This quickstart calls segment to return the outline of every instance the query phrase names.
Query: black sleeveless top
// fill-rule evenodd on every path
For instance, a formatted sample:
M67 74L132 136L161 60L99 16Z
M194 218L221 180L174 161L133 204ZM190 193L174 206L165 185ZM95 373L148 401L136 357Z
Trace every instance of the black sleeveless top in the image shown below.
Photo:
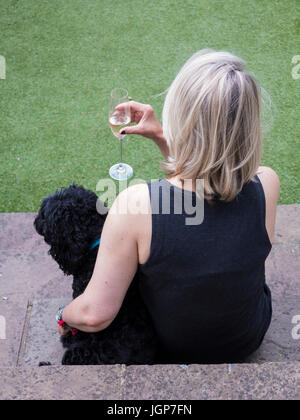
M192 216L184 212L174 211L178 202L177 198L187 193L195 204L196 194L172 185L166 179L158 180L148 184L152 211L152 235L150 255L145 264L139 265L139 285L141 294L153 321L161 347L160 363L221 363L241 361L259 347L270 324L272 314L271 293L265 282L265 261L272 247L265 226L265 195L259 179L256 175L254 180L244 185L242 190L232 202L215 201L212 205L204 199L204 217L202 223L194 225L186 225L186 218ZM166 189L170 192L170 212L164 210L162 204L162 194Z

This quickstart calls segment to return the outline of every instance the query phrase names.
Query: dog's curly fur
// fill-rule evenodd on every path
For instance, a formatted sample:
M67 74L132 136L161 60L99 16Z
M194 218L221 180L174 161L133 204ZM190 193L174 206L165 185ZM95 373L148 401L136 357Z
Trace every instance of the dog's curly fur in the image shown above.
M83 293L92 275L96 259L98 247L90 250L91 245L100 237L106 216L98 213L96 207L98 198L95 193L73 183L70 187L58 190L53 194L46 197L42 202L41 207L34 221L34 226L37 232L44 237L45 242L50 245L49 253L66 275L73 275L73 299ZM130 364L151 364L155 362L158 348L157 341L150 317L140 297L138 286L138 277L136 274L128 290L119 313L111 324L105 329L96 333L87 333L79 331L76 335L65 336L60 339L66 351L63 357L62 364L69 365ZM101 203L103 209L105 204Z

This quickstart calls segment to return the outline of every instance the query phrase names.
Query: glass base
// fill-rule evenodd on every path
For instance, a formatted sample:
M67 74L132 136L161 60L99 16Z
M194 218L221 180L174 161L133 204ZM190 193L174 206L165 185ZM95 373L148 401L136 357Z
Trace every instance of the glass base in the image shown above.
M133 170L131 166L127 164L123 163L119 163L112 166L109 171L109 174L113 179L121 181L121 180L125 180L131 178L133 175Z

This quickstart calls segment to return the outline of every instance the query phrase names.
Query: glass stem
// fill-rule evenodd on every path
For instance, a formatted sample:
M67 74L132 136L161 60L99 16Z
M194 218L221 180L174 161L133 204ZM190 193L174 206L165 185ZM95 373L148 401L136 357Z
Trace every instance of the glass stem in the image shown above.
M120 168L122 168L123 167L122 162L122 140L120 140Z

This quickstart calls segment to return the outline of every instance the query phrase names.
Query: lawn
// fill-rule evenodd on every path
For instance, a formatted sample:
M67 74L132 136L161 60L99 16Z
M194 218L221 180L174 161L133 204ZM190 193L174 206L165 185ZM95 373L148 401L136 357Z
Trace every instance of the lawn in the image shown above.
M256 76L272 100L272 126L269 117L264 142L263 165L271 166L279 175L281 182L280 203L300 203L299 173L300 103L300 80L292 77L293 57L300 54L300 0L251 0L247 1L229 0L108 0L0 0L0 54L6 58L6 79L0 80L1 203L0 212L24 212L37 211L42 197L62 186L68 186L73 180L95 191L99 179L108 177L108 168L118 161L118 143L111 133L108 124L108 104L110 91L115 87L126 87L131 97L138 101L151 104L160 118L165 95L157 96L165 91L186 59L199 49L210 47L219 50L224 49L239 55L247 61L249 70ZM151 141L134 136L124 143L124 160L133 166L135 177L149 180L163 176L160 166L160 153Z

